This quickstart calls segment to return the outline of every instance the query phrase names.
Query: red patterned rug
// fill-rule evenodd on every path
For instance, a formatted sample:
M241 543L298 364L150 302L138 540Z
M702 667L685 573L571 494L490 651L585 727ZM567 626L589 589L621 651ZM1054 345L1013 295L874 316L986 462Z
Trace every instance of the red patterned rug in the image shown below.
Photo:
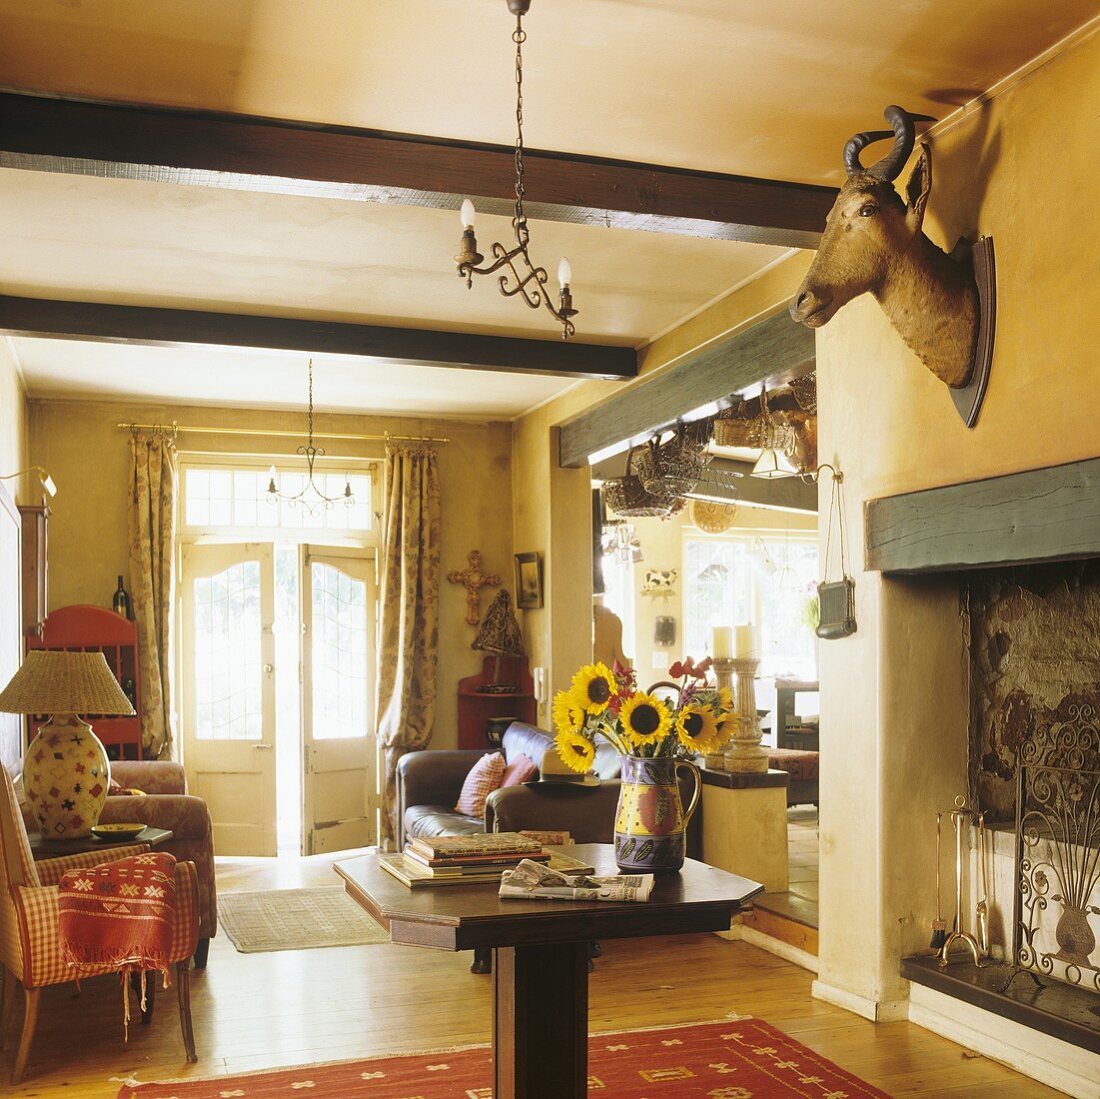
M679 1027L591 1036L589 1047L589 1092L617 1099L784 1099L795 1096L816 1099L890 1099L886 1095L761 1020L744 1019ZM255 1074L122 1087L117 1099L271 1099L344 1099L356 1095L368 1099L492 1099L490 1053L486 1046L455 1051L385 1057L362 1061L322 1064Z

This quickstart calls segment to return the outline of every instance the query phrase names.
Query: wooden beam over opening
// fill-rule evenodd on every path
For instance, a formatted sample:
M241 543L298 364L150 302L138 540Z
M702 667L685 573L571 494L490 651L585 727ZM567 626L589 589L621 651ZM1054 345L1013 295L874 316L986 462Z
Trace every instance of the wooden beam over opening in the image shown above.
M769 379L798 376L815 368L814 331L793 322L785 309L725 341L710 346L648 380L642 381L563 425L560 434L559 465L568 469L584 465L589 457L626 440L641 440L700 408Z
M309 353L360 356L395 363L558 376L582 379L621 380L637 376L637 361L634 349L569 342L496 337L455 332L383 327L363 324L98 303L47 300L0 295L0 329L14 335L123 342L140 344L229 346L298 351Z
M48 98L16 93L0 93L0 167L147 180L457 210L464 196L473 199L483 212L511 216L514 199L514 149L510 147L235 114ZM816 247L837 191L826 187L526 149L527 214L538 219L806 248Z
M899 574L934 572L1100 557L1100 458L871 500L865 503L866 569Z
M729 503L810 514L818 514L818 492L816 483L797 477L766 479L750 477L753 463L715 457L707 468L716 472L718 477L705 478L700 487L706 498ZM625 475L627 454L621 453L600 462L592 467L593 479L606 480Z

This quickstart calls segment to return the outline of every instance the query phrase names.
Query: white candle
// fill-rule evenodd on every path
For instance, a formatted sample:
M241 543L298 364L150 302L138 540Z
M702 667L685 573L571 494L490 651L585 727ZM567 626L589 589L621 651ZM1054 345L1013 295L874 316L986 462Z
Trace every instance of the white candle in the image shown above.
M732 646L733 642L733 628L728 626L714 626L712 630L711 655L715 659L730 659L733 654Z
M756 640L754 627L750 624L736 625L735 635L736 655L740 658L750 658L757 655Z

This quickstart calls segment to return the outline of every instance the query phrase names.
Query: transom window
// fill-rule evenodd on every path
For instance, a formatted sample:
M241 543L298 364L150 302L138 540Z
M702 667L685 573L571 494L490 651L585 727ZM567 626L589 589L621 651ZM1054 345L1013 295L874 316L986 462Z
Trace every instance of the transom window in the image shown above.
M183 465L183 525L188 528L210 530L238 528L251 529L318 530L366 532L373 528L373 478L370 471L350 472L315 469L314 480L323 493L336 499L331 505L320 502L309 489L306 496L307 506L301 501L294 503L284 499L274 500L268 494L269 468L236 468L199 465ZM275 466L278 489L283 496L292 496L304 488L307 472L288 463ZM345 483L350 483L354 501L349 505L342 499Z

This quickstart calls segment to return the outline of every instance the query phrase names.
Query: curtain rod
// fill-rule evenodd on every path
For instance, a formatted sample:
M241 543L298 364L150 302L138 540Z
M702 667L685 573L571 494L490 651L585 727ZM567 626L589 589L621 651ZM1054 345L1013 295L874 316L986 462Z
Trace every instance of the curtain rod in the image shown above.
M281 430L277 429L258 429L190 426L180 425L174 421L170 424L143 424L121 422L116 424L116 428L134 431L141 430L170 430L177 432L248 436L280 436L288 438L308 438L307 432ZM333 433L314 430L314 437L346 441L405 441L444 444L451 442L449 438L402 435L385 432L380 434Z

